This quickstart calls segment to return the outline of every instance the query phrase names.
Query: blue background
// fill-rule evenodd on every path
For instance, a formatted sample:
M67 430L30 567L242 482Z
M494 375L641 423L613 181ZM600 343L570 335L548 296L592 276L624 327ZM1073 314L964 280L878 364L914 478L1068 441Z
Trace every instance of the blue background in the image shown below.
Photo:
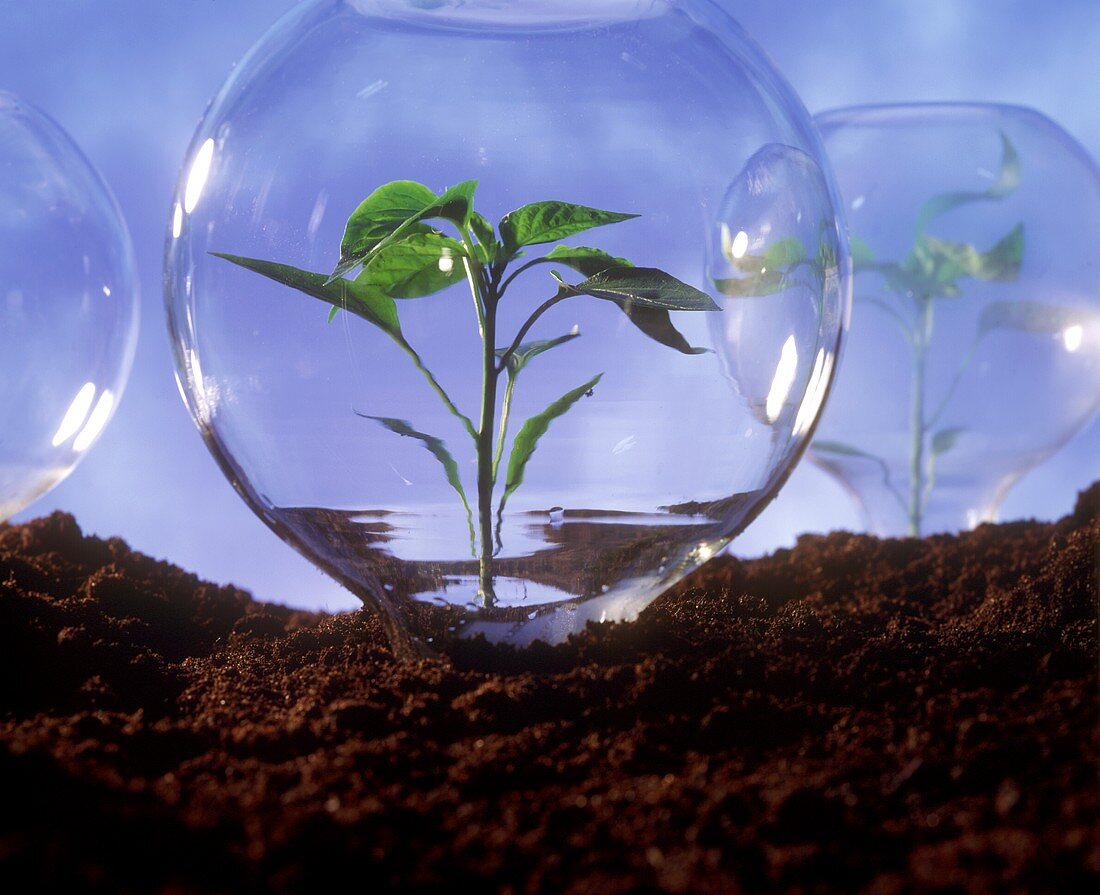
M160 292L162 248L170 197L185 148L202 112L232 66L277 17L295 4L288 0L0 0L0 89L10 90L47 111L69 131L112 186L126 215L134 240L143 295L143 322L134 372L118 413L101 441L70 479L17 517L17 522L59 507L74 513L87 532L122 536L138 549L171 560L212 579L248 587L261 598L320 608L352 607L359 603L277 539L238 499L201 443L177 393L168 345ZM846 104L916 100L985 100L1031 105L1059 122L1096 158L1100 152L1100 2L1090 0L887 0L721 0L782 70L812 112ZM797 533L859 526L847 496L822 473L804 463L774 505L733 545L734 553L753 554L792 542ZM1076 492L1100 476L1100 423L1095 423L1047 464L1026 477L1009 495L1002 517L1056 518L1071 508Z

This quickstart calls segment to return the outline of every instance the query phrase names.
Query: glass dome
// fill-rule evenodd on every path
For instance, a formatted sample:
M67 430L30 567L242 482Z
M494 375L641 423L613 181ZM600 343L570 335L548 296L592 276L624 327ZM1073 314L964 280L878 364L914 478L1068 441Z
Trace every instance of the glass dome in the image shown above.
M1100 173L1085 151L1055 123L1030 109L980 104L937 104L850 108L824 114L817 119L847 207L855 271L855 323L833 398L811 455L856 497L870 529L882 535L916 535L965 529L993 520L1006 493L1020 477L1066 443L1100 409Z
M590 622L632 620L652 599L718 552L772 499L804 449L828 387L848 305L848 261L833 188L812 123L797 99L749 39L711 2L324 1L304 3L266 34L222 88L193 138L172 207L166 258L166 297L181 391L211 451L247 502L280 536L383 613L397 642L412 651L446 649L447 641L475 636L516 645L560 641Z
M136 342L138 308L130 238L118 206L105 183L70 138L45 114L0 90L0 421L0 522L6 520L64 479L98 438L114 412L129 373Z

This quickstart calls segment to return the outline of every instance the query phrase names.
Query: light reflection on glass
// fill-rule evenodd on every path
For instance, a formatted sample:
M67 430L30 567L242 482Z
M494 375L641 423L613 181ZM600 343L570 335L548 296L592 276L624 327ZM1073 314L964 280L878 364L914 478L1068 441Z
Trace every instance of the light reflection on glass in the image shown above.
M63 417L59 427L51 442L52 446L56 448L65 443L77 433L87 417L92 405L96 392L96 387L94 383L88 382L83 385L74 398Z
M795 380L798 362L798 355L794 334L787 338L782 348L781 354L767 399L765 410L769 422L776 422L789 396Z
M113 395L110 390L104 390L101 395L86 423L73 443L73 450L79 453L88 449L99 436L109 419L115 403Z
M213 159L215 145L213 138L208 138L197 152L187 179L184 198L184 210L187 214L191 214L197 206L209 176Z
M800 436L807 431L817 416L826 394L834 361L834 355L820 348L816 359L807 388L806 394L798 411L792 433L794 437Z
M182 233L183 217L183 210L180 204L176 203L173 210L172 229L172 235L174 239L178 239Z
M1062 334L1062 338L1066 351L1070 353L1076 352L1081 346L1084 335L1084 327L1078 323L1065 328Z

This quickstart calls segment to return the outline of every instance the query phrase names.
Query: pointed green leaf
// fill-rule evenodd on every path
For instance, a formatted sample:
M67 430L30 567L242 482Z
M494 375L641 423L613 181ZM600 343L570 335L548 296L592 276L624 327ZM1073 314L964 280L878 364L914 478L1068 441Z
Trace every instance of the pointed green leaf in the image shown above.
M463 279L465 275L463 260L466 254L463 245L456 240L434 232L409 235L372 255L356 282L363 282L372 285L394 298L405 299L427 296L446 288Z
M574 269L586 277L590 277L612 268L634 267L628 260L612 256L608 253L598 249L587 247L574 247L562 245L556 247L546 255L547 260L562 263Z
M223 253L213 252L212 254L332 305L331 318L335 310L344 309L372 323L392 336L399 336L401 331L395 303L389 296L368 284L339 279L330 283L325 275L302 270L286 265Z
M642 307L630 302L626 302L620 305L628 319L641 331L654 340L687 355L696 355L711 353L710 349L692 346L678 329L672 324L669 311L658 308Z
M964 191L939 194L926 201L919 211L916 223L915 231L918 238L923 234L932 220L958 207L975 202L1002 199L1016 189L1020 180L1020 163L1018 154L1013 144L1005 134L1001 131L1002 155L1001 167L996 182L986 191Z
M478 243L479 253L479 260L483 263L490 263L495 260L499 247L494 228L492 224L480 214L473 212L470 217L470 228Z
M966 427L953 427L937 431L933 436L931 442L931 457L937 457L953 449L957 443L960 436L967 430Z
M527 420L517 434L514 440L508 466L505 492L502 498L499 512L502 513L504 505L508 498L523 482L526 466L535 450L539 440L546 432L553 420L563 415L587 393L596 386L602 377L602 372L582 385L570 391L552 403L541 413Z
M564 344L580 336L579 328L575 328L571 332L553 339L532 341L520 344L508 357L505 365L513 376L517 373L533 358L560 345ZM498 348L495 353L498 359L503 358L507 352L508 348Z
M354 268L372 254L412 233L422 233L430 229L420 222L434 218L447 219L461 227L467 227L473 212L473 199L477 181L465 181L449 189L439 196L422 184L412 181L395 181L377 189L361 203L348 220L341 244L340 259L331 276L330 281Z
M628 302L635 306L669 310L698 311L716 311L721 309L709 295L656 268L625 267L608 269L592 276L579 284L566 286L573 292L586 294L622 304Z
M499 229L506 252L511 256L519 247L554 242L593 228L633 219L639 215L612 212L564 202L548 201L526 205L506 215L501 221Z
M1083 327L1091 323L1100 326L1100 313L1090 308L1053 305L1031 301L995 301L986 305L979 320L978 336L982 337L996 330L1012 330L1021 332L1050 335L1059 335L1074 327Z
M356 412L361 417L373 420L397 435L412 438L421 442L426 450L436 458L443 467L448 482L457 493L468 513L470 509L462 483L457 463L441 439L418 431L408 422L398 419L367 415Z

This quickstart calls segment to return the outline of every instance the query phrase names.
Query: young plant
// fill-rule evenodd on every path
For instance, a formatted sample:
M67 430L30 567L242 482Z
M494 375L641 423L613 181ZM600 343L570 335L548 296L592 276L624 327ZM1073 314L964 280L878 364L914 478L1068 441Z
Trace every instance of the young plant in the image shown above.
M883 472L884 484L905 512L910 536L920 536L927 503L935 485L937 459L954 448L967 429L960 426L940 427L939 423L983 338L997 328L1032 329L1045 326L1045 312L1024 302L993 302L986 306L970 348L943 394L930 406L927 381L928 354L933 341L936 309L939 302L957 300L963 295L962 280L969 279L1005 282L1017 280L1024 251L1024 225L1018 223L989 249L981 252L974 244L942 240L928 233L929 225L950 211L972 203L1002 200L1016 189L1020 176L1019 156L1010 140L1002 133L1002 159L998 179L985 191L941 193L927 200L918 211L912 248L901 262L877 260L866 242L853 235L851 245L855 273L876 272L891 297L867 296L857 292L857 300L878 308L895 322L911 349L911 384L909 414L908 490L903 494L891 480L888 462L854 446L834 441L815 440L814 449L819 453L861 458L876 463Z
M420 182L396 181L378 188L355 209L346 225L336 266L331 274L313 273L283 264L222 253L213 254L330 305L329 321L342 309L370 323L391 339L409 358L444 406L461 424L472 441L476 458L476 502L472 507L457 463L445 442L401 419L366 416L394 434L419 441L438 461L467 514L473 555L479 560L479 596L485 607L494 605L494 556L500 549L505 504L523 482L528 463L549 426L598 385L602 372L568 391L522 425L514 437L501 484L501 471L518 377L536 357L580 337L576 329L554 338L526 341L534 326L552 307L584 296L614 303L640 331L654 341L686 355L698 355L707 350L692 346L670 320L671 311L715 311L719 308L707 294L658 269L638 266L593 247L560 245L527 261L524 249L555 243L594 228L625 222L637 216L552 200L526 205L504 216L496 227L474 209L476 181L465 181L438 195ZM480 337L481 405L474 418L461 411L402 332L397 303L438 294L464 280L468 287ZM547 278L553 290L510 339L500 339L497 312L516 278L542 264L573 269L583 279L571 283L554 267Z

